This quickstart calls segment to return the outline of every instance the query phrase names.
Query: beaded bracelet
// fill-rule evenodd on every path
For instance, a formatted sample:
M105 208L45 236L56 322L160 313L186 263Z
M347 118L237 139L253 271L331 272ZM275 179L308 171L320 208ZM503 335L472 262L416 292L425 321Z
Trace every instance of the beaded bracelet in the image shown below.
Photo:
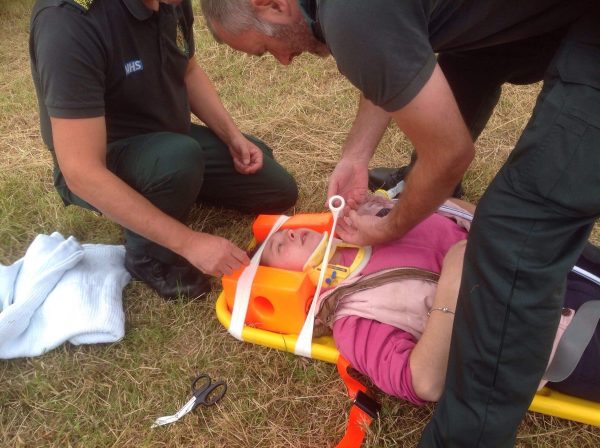
M430 316L433 311L439 311L447 314L451 314L453 315L456 313L447 307L435 307L437 308L433 308L427 313L428 317Z

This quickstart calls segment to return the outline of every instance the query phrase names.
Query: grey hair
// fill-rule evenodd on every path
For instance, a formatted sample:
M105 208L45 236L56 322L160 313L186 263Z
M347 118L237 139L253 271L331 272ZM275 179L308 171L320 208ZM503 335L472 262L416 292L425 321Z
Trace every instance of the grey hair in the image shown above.
M254 29L268 36L274 36L276 28L274 25L260 19L256 14L250 0L200 0L201 8L209 29L217 41L221 40L215 35L214 24L218 23L223 30L234 35L246 31L250 29Z

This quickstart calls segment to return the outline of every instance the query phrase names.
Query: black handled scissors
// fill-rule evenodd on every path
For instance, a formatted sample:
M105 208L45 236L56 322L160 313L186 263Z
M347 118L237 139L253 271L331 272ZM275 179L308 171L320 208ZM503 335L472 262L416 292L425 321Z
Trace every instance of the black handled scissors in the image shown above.
M212 406L222 399L226 392L227 386L224 381L217 381L213 383L212 380L208 374L200 374L192 383L192 388L193 398L195 399L192 410L201 404L207 406Z
M227 388L227 384L223 381L212 382L212 380L208 374L201 374L196 377L192 383L192 397L176 414L157 418L151 427L155 427L165 425L176 421L200 405L211 406L217 403L225 395Z

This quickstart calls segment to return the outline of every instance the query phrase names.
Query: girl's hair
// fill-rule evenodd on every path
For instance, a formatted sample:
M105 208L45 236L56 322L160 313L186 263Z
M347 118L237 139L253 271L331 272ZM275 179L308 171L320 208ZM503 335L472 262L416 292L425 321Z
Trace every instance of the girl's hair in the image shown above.
M258 249L260 246L261 245L257 243L254 247L246 251L249 258L252 258L258 250Z

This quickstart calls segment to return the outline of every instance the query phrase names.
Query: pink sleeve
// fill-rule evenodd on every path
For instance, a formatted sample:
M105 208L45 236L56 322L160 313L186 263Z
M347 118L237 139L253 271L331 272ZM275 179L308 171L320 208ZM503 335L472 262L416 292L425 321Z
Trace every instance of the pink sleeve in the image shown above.
M426 403L415 394L412 384L412 377L409 362L410 354L416 343L413 337L408 333L389 325L372 320L354 316L348 316L337 320L333 327L333 336L339 351L350 363L353 367L370 378L377 387L387 394L401 398L417 405L422 405Z

